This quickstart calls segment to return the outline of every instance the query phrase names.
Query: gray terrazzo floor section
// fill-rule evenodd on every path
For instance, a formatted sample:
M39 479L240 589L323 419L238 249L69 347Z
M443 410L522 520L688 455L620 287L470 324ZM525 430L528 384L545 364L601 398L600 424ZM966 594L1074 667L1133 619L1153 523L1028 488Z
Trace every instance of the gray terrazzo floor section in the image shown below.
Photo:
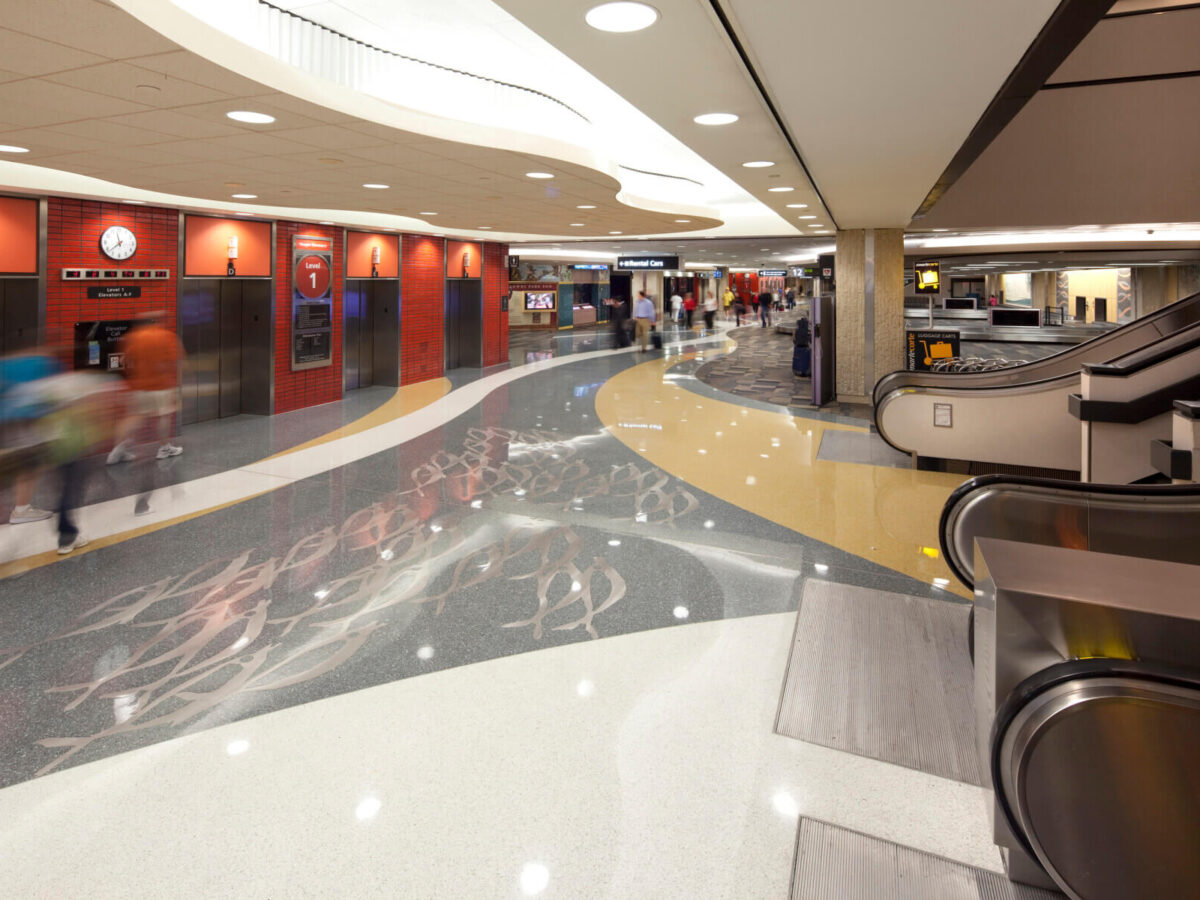
M810 578L805 583L776 726L779 734L977 785L984 784L975 742L973 671L967 652L966 635L969 604L897 594Z
M1004 875L969 866L809 818L800 817L790 900L858 900L988 900L1057 900L1061 894L1010 882Z

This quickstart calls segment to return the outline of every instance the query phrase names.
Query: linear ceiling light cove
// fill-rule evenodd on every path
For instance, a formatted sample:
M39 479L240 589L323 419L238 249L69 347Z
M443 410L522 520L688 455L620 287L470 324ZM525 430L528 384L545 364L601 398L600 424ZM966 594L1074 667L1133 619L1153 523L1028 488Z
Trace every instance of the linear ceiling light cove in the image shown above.
M809 204L803 203L791 203L787 204L787 208L800 209L807 209Z
M695 116L693 120L696 124L710 126L716 126L732 124L738 121L739 117L735 114L729 113L709 113Z
M614 33L628 33L643 30L656 23L659 18L659 12L653 7L646 4L629 0L621 0L621 2L607 2L594 7L586 13L585 20L588 25L598 30Z
M276 121L274 116L268 114L252 111L236 110L226 113L227 117L236 121L248 124L269 124Z
M551 179L555 177L552 173L540 172L526 172L526 177L533 179Z
M790 192L794 190L793 187L782 186L780 187L774 187L768 188L768 192L775 192L779 193L786 192Z
M234 199L246 200L253 199L257 199L258 195L249 193L237 193L230 196Z
M380 183L364 183L362 186L363 188L375 190L384 190L389 188L390 186L386 184Z
M29 149L24 147L13 145L0 145L0 152L7 153L28 153Z
M750 161L742 164L743 167L748 168L764 168L774 166L775 162L765 161Z

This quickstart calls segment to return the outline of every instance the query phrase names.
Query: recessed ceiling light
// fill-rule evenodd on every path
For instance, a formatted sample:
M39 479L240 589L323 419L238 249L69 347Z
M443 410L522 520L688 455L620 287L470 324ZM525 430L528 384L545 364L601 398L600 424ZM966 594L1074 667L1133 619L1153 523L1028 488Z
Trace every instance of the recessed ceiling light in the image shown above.
M676 219L675 222L678 223L690 223L691 219Z
M238 193L231 195L233 199L256 199L258 195L246 193Z
M742 164L743 167L750 168L764 168L773 166L776 163L769 161L750 161Z
M534 179L550 179L554 178L554 175L550 173L540 172L528 172L525 176Z
M126 199L127 200L120 201L127 204L136 204L143 205L147 202L143 200Z
M760 248L760 252L769 252L769 248Z
M609 234L612 235L619 235L623 233L624 232L618 231L610 231Z
M790 192L795 189L791 187L773 187L768 189L769 192Z
M389 185L380 183L364 183L361 187L368 189L380 190L389 188Z
M799 219L806 220L816 219L817 217L814 215L809 214L807 215L802 215L798 216Z
M825 227L821 224L817 223L810 223L807 227L814 228L821 228Z
M808 204L804 203L794 203L790 204L787 204L787 208L800 209L804 209L808 208Z
M241 122L251 124L269 124L275 122L275 117L268 114L250 111L239 110L237 111L231 111L226 114L228 118Z
M568 227L584 227L584 223L570 223Z
M589 205L585 204L583 205L579 205L575 208L580 209L594 209L597 207L594 205Z
M439 213L431 211L423 211L418 214L424 216L435 216Z
M0 145L0 152L9 153L27 153L29 152L28 148L14 145Z
M628 0L604 3L593 8L586 13L585 20L588 25L599 30L615 33L627 33L642 30L651 26L658 20L659 14L657 10L645 4Z
M710 113L696 116L693 120L696 124L714 126L731 124L738 121L738 116L731 113Z
M488 225L484 226L476 226L481 230L490 230L494 227L493 226Z
M322 221L318 223L326 226L331 226L335 224L333 221Z

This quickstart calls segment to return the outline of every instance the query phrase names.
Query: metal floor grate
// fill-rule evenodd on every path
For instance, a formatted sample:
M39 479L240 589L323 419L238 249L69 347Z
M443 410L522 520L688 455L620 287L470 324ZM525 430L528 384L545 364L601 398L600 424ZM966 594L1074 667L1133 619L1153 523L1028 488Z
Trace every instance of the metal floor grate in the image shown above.
M982 786L983 780L976 749L972 668L965 643L969 605L897 594L811 579L805 584L776 725L779 734L916 769L947 778Z
M853 898L899 900L1061 900L1062 894L1012 883L1003 875L958 863L921 851L905 847L815 820L802 817L799 824L791 893L792 900L849 900Z

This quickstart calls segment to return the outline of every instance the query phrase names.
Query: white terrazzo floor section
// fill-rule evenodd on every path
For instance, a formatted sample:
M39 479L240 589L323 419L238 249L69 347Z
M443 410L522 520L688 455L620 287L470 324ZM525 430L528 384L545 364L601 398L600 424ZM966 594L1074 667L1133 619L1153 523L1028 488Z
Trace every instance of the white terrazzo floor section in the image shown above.
M733 898L786 897L799 814L977 866L1002 871L989 828L989 795L980 788L775 735L772 727L796 617L790 613L682 626L555 648L439 672L283 710L53 774L0 791L0 884L5 895L33 898L237 897L242 898L338 897L473 898L480 897Z
M518 379L551 369L599 357L636 352L636 347L624 350L609 349L563 356L493 373L455 390L431 405L359 433L162 489L153 495L150 514L133 517L135 498L130 496L93 504L79 510L78 523L83 533L91 540L196 514L337 468L421 436L470 410L491 392ZM0 564L57 549L57 531L53 519L14 527L0 527ZM669 351L678 352L683 346L703 346L727 341L723 333L666 345Z

